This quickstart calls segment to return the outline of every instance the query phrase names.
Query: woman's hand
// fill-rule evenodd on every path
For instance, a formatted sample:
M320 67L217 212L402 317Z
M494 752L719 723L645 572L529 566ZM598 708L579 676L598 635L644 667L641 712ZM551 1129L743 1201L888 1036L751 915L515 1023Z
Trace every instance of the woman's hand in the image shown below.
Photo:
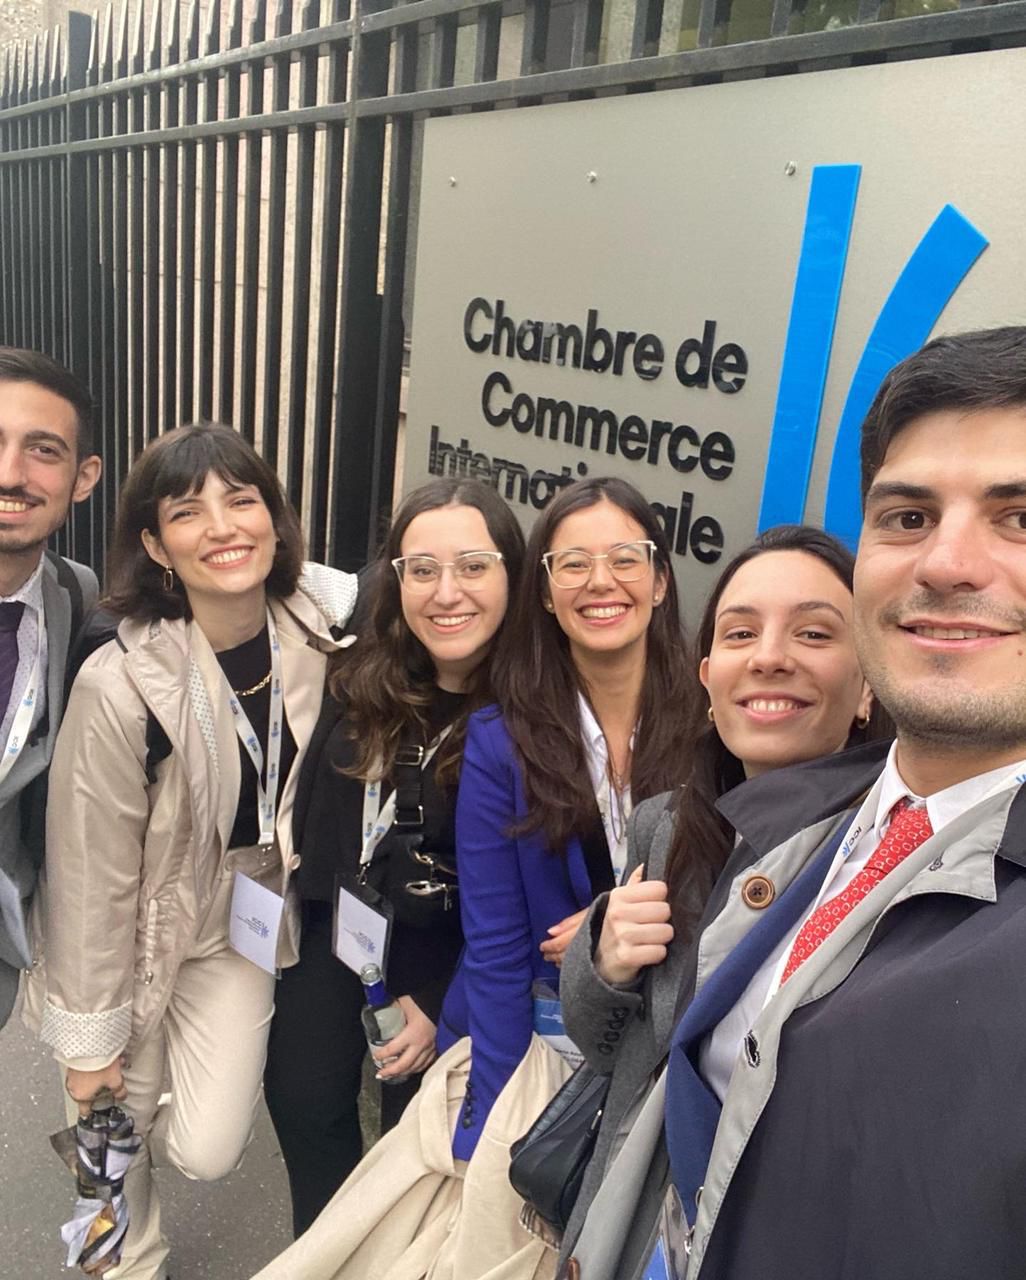
M600 976L609 984L626 985L634 981L642 968L662 963L667 956L667 947L674 937L667 886L662 880L641 880L643 868L638 866L624 885L611 891L595 956L595 966Z
M410 996L400 996L396 997L406 1017L407 1025L398 1035L384 1045L375 1047L373 1055L376 1064L384 1064L376 1071L376 1078L383 1081L395 1080L409 1075L423 1072L436 1058L435 1040L436 1026Z
M80 1116L89 1115L94 1099L105 1090L109 1090L116 1102L123 1102L127 1095L127 1089L124 1083L122 1069L124 1059L120 1057L104 1068L97 1071L81 1071L71 1068L66 1068L66 1092L78 1105Z
M545 960L561 966L564 953L576 935L587 914L586 908L562 920L548 929L549 938L540 944L540 950Z

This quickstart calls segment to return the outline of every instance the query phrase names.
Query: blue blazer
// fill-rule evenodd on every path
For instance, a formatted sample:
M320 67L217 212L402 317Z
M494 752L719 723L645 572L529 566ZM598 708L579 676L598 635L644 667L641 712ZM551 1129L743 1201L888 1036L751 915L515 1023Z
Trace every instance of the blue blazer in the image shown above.
M472 1041L472 1064L466 1095L452 1145L455 1157L469 1160L494 1101L528 1049L533 1027L532 982L541 978L558 989L559 969L543 959L539 947L551 925L591 904L592 892L583 852L576 837L570 843L566 858L550 851L540 833L516 836L509 833L527 813L522 774L509 733L497 707L488 707L470 717L462 764L456 814L456 844L465 949L442 1009L437 1041L440 1053L468 1033Z

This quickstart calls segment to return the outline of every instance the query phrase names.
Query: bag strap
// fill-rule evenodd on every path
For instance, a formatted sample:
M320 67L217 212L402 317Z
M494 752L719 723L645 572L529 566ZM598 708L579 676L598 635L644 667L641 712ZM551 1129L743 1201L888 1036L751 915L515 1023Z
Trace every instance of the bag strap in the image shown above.
M400 745L394 759L393 768L395 807L393 825L407 832L412 832L424 826L423 791L424 771L429 760L425 747L420 743L407 742Z
M423 773L452 728L450 724L444 728L426 748L419 744L407 748L401 747L397 752L393 772L397 786L378 814L377 821L373 822L374 809L367 806L379 793L380 783L365 784L364 843L360 857L360 875L365 876L379 842L393 825L401 827L404 832L414 833L423 826Z

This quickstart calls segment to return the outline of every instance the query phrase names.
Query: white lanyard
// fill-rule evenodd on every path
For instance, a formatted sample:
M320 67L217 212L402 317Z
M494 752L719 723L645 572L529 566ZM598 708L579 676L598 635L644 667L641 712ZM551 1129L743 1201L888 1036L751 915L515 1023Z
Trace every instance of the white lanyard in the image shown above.
M26 688L14 717L2 758L0 758L0 782L7 776L23 749L28 739L37 702L37 697L43 674L42 652L44 620L41 613L38 618L36 651L33 665Z
M271 660L271 679L267 761L266 790L263 781L264 751L254 730L234 691L229 687L229 706L233 716L238 737L256 770L259 823L259 844L262 849L270 848L274 842L279 767L283 729L283 692L281 674L280 647L273 618L268 608L267 621Z
M365 784L363 810L363 845L359 862L360 869L371 863L375 849L394 822L396 803L396 792L392 792L382 808L380 803L381 781L370 781ZM425 751L420 768L424 770L452 729L450 725L443 729Z

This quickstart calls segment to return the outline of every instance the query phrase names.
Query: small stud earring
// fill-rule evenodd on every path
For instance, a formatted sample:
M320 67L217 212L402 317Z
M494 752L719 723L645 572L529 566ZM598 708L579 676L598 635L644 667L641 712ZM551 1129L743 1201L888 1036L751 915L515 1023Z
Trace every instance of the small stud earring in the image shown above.
M170 593L174 590L174 576L173 571L170 565L165 565L163 575L163 588L165 592Z
M550 612L554 612L554 605L551 600L547 600L543 602L546 610Z
M711 704L707 711L707 718L710 723L714 723L715 720L713 708L712 709Z

